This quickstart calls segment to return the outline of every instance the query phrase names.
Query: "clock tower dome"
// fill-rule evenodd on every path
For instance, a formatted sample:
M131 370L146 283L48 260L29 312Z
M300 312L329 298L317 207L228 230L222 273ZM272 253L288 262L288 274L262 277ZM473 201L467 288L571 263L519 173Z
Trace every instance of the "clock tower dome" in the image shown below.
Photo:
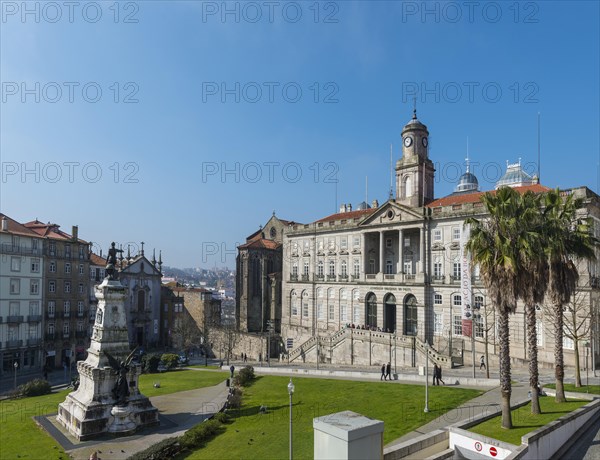
M429 140L429 133L427 127L418 120L415 108L412 119L404 126L401 134L402 138L402 158L396 162L396 202L407 206L416 207L423 206L434 199L434 174L435 170L432 161L428 158Z

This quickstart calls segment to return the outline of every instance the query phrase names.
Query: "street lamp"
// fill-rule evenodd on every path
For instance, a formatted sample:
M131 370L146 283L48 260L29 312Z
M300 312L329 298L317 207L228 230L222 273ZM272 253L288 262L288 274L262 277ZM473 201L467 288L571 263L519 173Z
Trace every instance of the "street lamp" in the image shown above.
M16 360L14 363L14 372L15 370L14 377L14 388L16 391L17 387L17 370L19 366L18 362Z
M292 460L293 456L292 439L292 398L294 391L295 387L292 381L292 379L290 376L290 381L287 387L288 388L289 398L289 406L290 404L289 411L289 459Z
M429 412L428 403L428 378L429 380L428 373L428 366L429 356L428 358L429 345L427 341L425 341L425 345L426 369L426 379L425 400L425 405L424 412L427 413Z

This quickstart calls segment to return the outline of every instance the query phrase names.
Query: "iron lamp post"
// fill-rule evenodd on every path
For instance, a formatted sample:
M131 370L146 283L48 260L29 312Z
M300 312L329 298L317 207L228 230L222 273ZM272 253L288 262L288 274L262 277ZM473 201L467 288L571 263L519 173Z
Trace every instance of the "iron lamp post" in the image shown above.
M293 438L292 432L293 434L292 427L293 424L292 419L292 399L295 387L290 376L290 381L287 387L289 395L289 452L289 459L292 460L293 456L293 446L292 442Z
M14 388L16 391L17 387L17 372L19 365L17 361L15 361L14 364Z
M425 405L424 412L427 413L429 412L428 403L428 382L429 378L428 369L428 364L429 358L428 354L429 350L429 345L427 341L425 341L425 347L426 367L426 378L425 399Z

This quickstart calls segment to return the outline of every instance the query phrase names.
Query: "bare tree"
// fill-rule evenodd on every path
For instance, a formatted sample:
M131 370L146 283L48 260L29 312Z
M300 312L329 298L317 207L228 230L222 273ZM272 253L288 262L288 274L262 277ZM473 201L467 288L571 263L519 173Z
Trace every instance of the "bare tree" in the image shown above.
M211 329L212 336L219 345L221 349L225 351L227 364L228 366L234 350L240 341L241 335L234 325L229 324L224 326L216 326Z
M182 348L188 351L189 349L199 347L201 344L203 335L198 326L193 320L193 319L186 310L186 315L182 318L177 318L172 332L173 334L173 343L176 343L178 348Z

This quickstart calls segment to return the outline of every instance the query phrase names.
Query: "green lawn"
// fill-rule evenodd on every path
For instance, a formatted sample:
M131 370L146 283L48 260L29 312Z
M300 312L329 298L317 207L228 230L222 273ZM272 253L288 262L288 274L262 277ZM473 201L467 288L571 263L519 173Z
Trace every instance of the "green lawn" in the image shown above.
M594 394L600 394L600 385L590 385L588 386L584 385L581 387L577 387L573 384L564 383L564 390L568 392L577 392L586 393L588 392ZM555 384L548 384L543 386L545 388L550 388L555 389Z
M194 389L212 386L222 382L229 376L229 372L218 372L212 371L208 372L178 369L156 374L144 374L140 376L139 383L140 391L145 395L150 397ZM160 382L160 388L154 388L154 382Z
M512 416L513 428L510 430L501 429L501 416L496 417L470 428L470 431L487 436L516 445L520 445L522 436L541 427L582 406L590 401L572 400L560 404L556 403L553 397L539 397L540 406L543 413L539 415L532 415L530 404L528 404L512 411Z
M430 387L430 413L424 414L424 386L393 384L382 382L361 382L342 380L294 378L295 392L293 398L294 458L313 458L313 418L345 410L350 410L385 422L384 443L391 441L442 415L449 410L482 393L481 391L446 387ZM287 392L288 377L272 376L262 376L250 387L245 389L242 410L232 413L235 418L233 423L226 426L226 431L202 448L186 457L191 459L210 458L288 458L289 396ZM268 406L268 414L258 414L260 405Z
M56 413L58 404L64 401L69 390L64 390L57 393L41 396L0 402L0 460L18 458L55 460L68 458L60 446L35 423L31 417L35 416ZM179 370L158 374L140 375L139 387L142 393L148 396L155 396L214 385L223 381L227 376L229 372L207 372L187 370ZM162 387L156 390L152 384L156 381L160 381Z

